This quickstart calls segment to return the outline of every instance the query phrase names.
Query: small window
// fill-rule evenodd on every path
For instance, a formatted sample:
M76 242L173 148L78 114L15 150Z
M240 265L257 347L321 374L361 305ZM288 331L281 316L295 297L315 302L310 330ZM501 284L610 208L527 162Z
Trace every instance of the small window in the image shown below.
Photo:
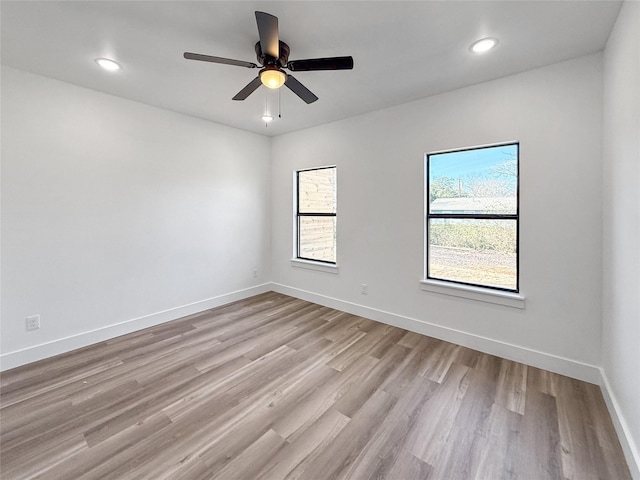
M519 292L518 252L519 210L519 143L504 144L426 154L426 262L426 278L514 292Z
M336 209L337 203L336 166L296 171L297 197L297 258L307 260L336 264Z

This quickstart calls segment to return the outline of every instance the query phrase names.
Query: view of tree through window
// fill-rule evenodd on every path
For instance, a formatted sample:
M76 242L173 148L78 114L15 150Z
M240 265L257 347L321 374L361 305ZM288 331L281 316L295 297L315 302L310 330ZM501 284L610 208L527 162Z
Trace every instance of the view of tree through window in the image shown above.
M427 154L427 182L428 206L426 218L427 238L427 278L518 292L518 178L519 172L518 143Z
M332 263L336 263L336 167L326 167L314 169L297 171L297 258Z

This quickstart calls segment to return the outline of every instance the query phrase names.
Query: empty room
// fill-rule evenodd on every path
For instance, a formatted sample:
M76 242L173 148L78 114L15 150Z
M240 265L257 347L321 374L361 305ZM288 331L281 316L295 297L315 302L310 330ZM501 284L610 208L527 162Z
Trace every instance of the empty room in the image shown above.
M446 480L640 480L640 1L9 1L1 0L0 149L0 475L1 479Z

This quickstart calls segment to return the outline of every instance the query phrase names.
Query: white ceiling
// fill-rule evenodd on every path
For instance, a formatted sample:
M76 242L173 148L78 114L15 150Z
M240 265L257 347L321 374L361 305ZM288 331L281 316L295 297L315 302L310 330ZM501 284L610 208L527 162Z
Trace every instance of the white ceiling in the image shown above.
M617 1L393 1L389 2L313 1L264 2L162 1L1 1L2 64L144 103L266 135L276 135L326 123L602 50L614 23L621 4ZM232 97L258 74L255 69L185 60L182 55L186 51L255 62L254 45L258 39L254 10L264 11L279 17L280 38L291 47L290 60L351 55L355 64L353 71L298 72L294 75L320 98L309 106L284 87L281 91L281 115L266 128L260 117L268 100L270 110L277 112L278 92L261 87L244 102L232 101ZM468 50L472 42L488 35L499 39L498 48L479 57ZM123 70L109 75L93 62L96 57L111 57L123 65Z

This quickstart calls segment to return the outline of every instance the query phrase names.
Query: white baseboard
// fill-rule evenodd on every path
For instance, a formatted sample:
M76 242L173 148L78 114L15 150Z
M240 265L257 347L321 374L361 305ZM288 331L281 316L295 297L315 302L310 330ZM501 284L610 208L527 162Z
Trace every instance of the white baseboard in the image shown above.
M0 371L6 370L143 329L266 292L273 291L405 329L501 357L595 384L600 385L606 403L634 480L640 480L640 455L608 380L605 372L602 368L554 355L499 341L400 315L372 308L276 283L267 283L260 285L218 296L116 324L12 352L0 355Z
M600 371L597 366L503 342L434 324L424 321L368 307L288 286L272 282L272 290L301 299L384 323L490 354L595 384L599 386L601 378Z
M633 479L640 480L640 454L603 369L597 366L511 344L445 327L420 320L395 314L276 283L272 283L272 290L287 295L405 329L518 362L591 383L600 386Z
M495 340L408 317L395 314L276 283L272 283L272 290L281 293L349 313L450 342L497 356L595 384L600 386L633 479L640 480L640 455L636 445L603 369L597 366Z
M476 335L420 320L349 302L276 283L267 283L211 298L115 324L0 355L0 371L5 370L63 353L186 316L272 290L284 294L395 326L511 360L519 362L592 383L601 385L603 377L598 367L562 357Z
M606 374L603 368L600 368L601 379L600 386L617 434L619 439L633 479L640 480L640 452L634 441L628 426L623 415L618 402L612 390Z
M0 355L0 371L6 370L57 355L143 329L197 313L229 303L263 293L271 291L271 283L260 285L232 292L174 308L89 331Z

